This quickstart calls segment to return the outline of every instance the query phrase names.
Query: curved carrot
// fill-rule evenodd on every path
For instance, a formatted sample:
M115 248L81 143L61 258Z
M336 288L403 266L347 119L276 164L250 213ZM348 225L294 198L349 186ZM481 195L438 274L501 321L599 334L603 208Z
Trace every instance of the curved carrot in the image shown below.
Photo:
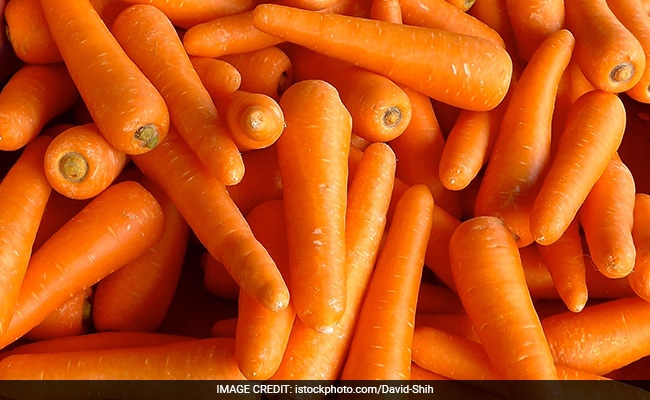
M44 156L44 166L47 179L55 190L61 194L74 199L88 199L94 197L113 183L129 161L128 156L123 152L117 149L106 140L94 123L74 126L62 132L53 138Z
M552 34L541 44L519 77L510 95L503 119L482 179L475 202L475 215L488 215L497 216L503 220L516 237L521 247L534 241L529 227L530 211L550 161L552 119L558 84L571 57L575 41L573 35L568 30L564 29Z
M83 335L91 331L91 304L94 287L89 287L84 290L75 294L68 300L49 315L40 323L24 335L23 338L30 341L37 341L50 339L59 337Z
M35 139L27 145L21 155L11 167L0 183L0 201L2 205L0 213L0 224L3 228L0 232L0 257L2 261L0 268L0 291L2 298L0 305L0 334L5 331L14 311L14 307L19 295L19 290L27 269L32 253L33 245L51 193L51 188L46 178L42 162L47 147L51 139L45 136Z
M610 9L606 0L579 0L565 2L565 26L576 36L575 58L581 69L589 81L600 90L617 93L627 91L638 83L642 75L646 65L645 53L639 41L623 24Z
M150 4L132 5L119 14L112 26L112 33L125 51L160 92L167 105L172 123L177 131L211 172L224 184L229 185L239 182L244 174L244 166L238 149L220 118L212 99L203 85L190 60L172 23L164 13Z
M603 173L622 140L626 124L626 110L618 95L598 90L586 93L574 102L568 115L564 130L558 142L556 152L530 211L530 231L537 242L546 245L552 243L559 238L574 218L592 188Z
M645 193L636 193L633 214L633 228L632 233L636 251L635 264L632 272L628 275L627 279L635 293L640 297L646 300L650 299L650 231L648 228L650 221L648 218L650 215L650 195Z
M40 4L40 0L13 0L6 3L4 12L6 27L6 35L17 57L25 63L34 64L38 64L59 63L63 61L61 54L51 34L42 8Z
M487 216L479 216L464 221L456 230L451 239L449 248L452 271L458 294L497 373L504 379L557 379L555 364L528 290L517 243L509 229L499 218Z
M205 57L190 56L190 60L194 68L205 88L213 99L217 99L221 97L234 92L240 88L241 82L241 73L232 65L224 61L213 58Z
M163 227L163 214L160 206L153 196L139 184L133 181L126 181L112 185L95 198L82 210L55 233L31 257L15 306L13 316L7 328L0 338L0 347L4 347L13 342L39 323L72 295L97 282L126 263L134 259L147 249L160 237Z
M241 152L268 147L276 142L284 130L284 114L276 100L269 96L261 93L238 90L213 101L223 118L233 140Z
M254 10L253 25L263 31L330 56L352 63L387 76L395 81L420 91L434 98L462 108L482 110L494 108L504 97L510 82L512 71L512 61L505 50L483 39L435 29L403 25L363 18L303 10L271 4L260 4Z
M299 318L308 326L321 331L330 331L341 317L345 309L345 212L347 197L348 159L351 130L351 117L333 86L323 80L306 80L295 83L281 96L280 103L285 115L286 127L277 142L278 157L287 219L287 238L291 263L291 296ZM304 114L305 106L309 108L310 113Z
M528 62L535 51L544 40L549 35L563 28L565 24L565 13L564 0L547 0L532 2L526 2L506 0L505 5L511 28L516 41L517 53L518 57L524 62Z
M22 148L39 133L49 121L73 107L79 96L78 92L68 72L62 63L45 65L27 64L22 65L8 80L0 92L0 150L10 151Z
M289 303L289 292L275 264L265 249L254 236L240 211L229 195L226 186L214 177L203 165L194 153L172 127L167 140L160 144L160 149L132 157L137 167L165 191L174 203L198 239L214 258L221 261L241 288L272 310L284 309Z

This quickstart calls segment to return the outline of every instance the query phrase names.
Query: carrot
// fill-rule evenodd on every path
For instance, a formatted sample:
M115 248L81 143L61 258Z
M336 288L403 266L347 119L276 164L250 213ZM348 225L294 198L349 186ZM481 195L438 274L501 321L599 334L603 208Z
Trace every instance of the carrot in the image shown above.
M596 90L595 86L591 84L583 72L575 57L570 61L568 68L570 74L572 95L573 101L589 91Z
M71 108L78 98L78 92L63 64L55 64L39 65L25 64L20 67L9 79L0 92L0 150L10 151L22 148L42 130L48 122Z
M88 204L91 199L77 200L64 196L52 190L44 210L43 215L37 230L32 249L32 251L36 251L56 231Z
M505 50L483 39L435 29L403 25L363 18L303 10L271 4L261 4L254 9L253 24L258 29L324 54L352 63L387 76L397 82L422 92L433 98L464 108L482 110L494 108L504 97L510 82L512 70L512 61Z
M627 277L628 281L636 294L640 297L647 300L650 299L650 259L650 231L648 228L649 221L648 219L650 207L650 195L645 193L636 193L633 214L633 222L632 235L636 250L635 264L633 270Z
M437 312L428 313L416 312L415 323L416 329L419 327L431 327L443 330L449 333L457 335L475 342L480 343L480 340L477 335L474 327L464 311L459 313L435 313Z
M491 42L500 47L505 47L505 44L498 32L480 20L469 14L445 0L400 0L403 21L405 24L440 29L456 33L478 37L482 38Z
M236 315L235 317L225 318L217 320L213 325L210 332L210 337L230 337L235 338L238 321L238 317Z
M511 22L508 14L505 0L482 0L477 3L475 2L467 13L482 21L496 31L502 39L508 52L511 56L515 65L520 65L521 61L517 51L517 46L513 31Z
M424 261L424 254L431 229L432 210L434 203L430 190L424 185L414 185L405 192L399 200L383 246L380 252L364 298L345 364L341 373L341 379L410 379L411 349L414 331L415 310Z
M575 58L588 81L600 90L616 93L627 91L638 83L645 69L646 62L644 50L638 39L625 26L616 16L610 8L606 0L589 1L580 0L565 2L565 26L576 36ZM593 62L599 60L598 64Z
M50 143L44 157L44 166L47 179L54 189L59 193L74 199L88 199L94 197L109 186L123 170L129 159L125 153L117 149L106 140L94 123L74 126L57 135Z
M60 53L49 30L45 16L39 0L12 0L7 3L4 11L6 26L6 34L16 56L25 63L38 64L58 63L63 61Z
M125 181L111 186L96 197L82 210L55 233L32 255L19 292L12 319L0 339L0 347L4 347L13 342L39 323L74 294L94 284L121 266L137 257L161 236L163 224L163 215L160 206L153 196L140 185L132 181Z
M39 324L33 328L23 336L24 340L37 341L60 337L81 335L89 332L91 327L91 315L93 288L89 287L73 296L48 316Z
M571 57L575 41L573 35L565 28L549 36L539 47L523 71L511 93L503 117L500 128L484 173L475 202L475 215L486 215L497 216L503 220L516 237L519 246L524 246L534 241L529 226L530 214L532 206L550 161L550 154L552 119L558 84Z
M203 272L203 285L207 291L216 296L227 299L237 299L239 295L239 287L222 263L215 259L208 251L204 251L201 255L200 262Z
M237 367L234 357L234 338L208 338L204 339L183 340L152 346L72 351L36 354L17 354L6 357L0 363L0 375L3 379L64 380L174 380L181 379L242 380L243 377ZM33 368L39 364L42 368Z
M168 17L152 5L141 4L132 6L123 11L116 19L111 30L117 40L127 53L160 92L168 106L172 125L211 172L222 182L227 185L234 184L241 180L244 173L244 165L236 145L220 118L212 99L202 83L191 62L174 27Z
M589 252L594 264L601 273L610 278L621 278L626 276L634 269L636 249L634 245L632 234L633 222L633 212L635 200L635 186L633 176L616 153L611 159L604 172L592 188L579 211L577 216L584 231Z
M335 5L338 0L283 0L279 3L288 6L310 10L323 10Z
M533 54L546 37L555 32L565 27L565 9L563 0L546 0L529 3L510 0L506 0L505 3L507 13L516 42L518 56L524 62L529 62Z
M403 23L402 17L401 6L399 0L372 0L370 6L369 17L373 19L396 23Z
M460 300L457 294L447 287L441 284L424 281L420 284L417 307L416 308L416 318L418 313L464 313L464 309Z
M386 224L386 214L389 206L395 170L396 158L389 146L383 143L372 143L363 153L348 191L345 238L346 242L346 307L342 318L334 327L333 332L323 333L313 330L297 318L292 330L282 363L271 379L276 380L336 380L340 375L354 330L367 286L378 256Z
M552 356L529 293L516 240L508 228L499 218L487 216L479 216L464 221L455 231L450 241L449 248L453 278L461 301L497 373L504 379L557 379L557 374Z
M235 335L236 342L235 355L238 366L244 376L252 380L265 380L271 377L278 369L283 357L296 316L294 308L291 303L286 309L278 311L271 311L262 306L259 302L244 292L240 292L238 303L238 317ZM285 280L289 283L289 259L285 224L284 205L282 200L272 200L261 204L248 213L246 217L254 234L267 249L275 261Z
M284 114L276 100L266 94L238 90L213 101L220 112L233 140L241 152L268 147L277 141L284 129Z
M453 291L455 286L451 273L448 249L449 241L454 231L460 225L461 220L450 213L446 211L436 204L433 210L432 228L429 238L429 242L425 254L425 266L432 271L441 282Z
M232 65L224 61L207 57L190 56L190 60L194 68L205 88L213 99L217 99L234 92L240 88L241 82L241 73Z
M370 12L372 0L339 0L330 6L319 11L323 12L346 15L351 16L362 17L366 18L370 17Z
M169 138L162 143L160 149L132 157L137 167L155 183L159 185L176 206L198 239L211 255L223 264L241 288L272 310L282 309L288 305L289 297L288 290L275 264L263 246L256 240L243 216L229 195L226 186L214 177L203 165L194 153L172 127Z
M13 314L15 304L19 295L19 289L26 272L39 226L45 212L46 205L51 193L51 188L45 176L42 163L45 151L51 139L47 137L40 137L27 145L24 150L5 176L0 184L0 201L2 205L0 216L0 224L3 228L0 232L0 257L2 261L0 269L0 291L2 298L0 305L0 333L4 332Z
M240 88L242 90L265 94L278 101L283 92L293 83L293 78L292 63L286 53L277 46L267 46L261 49L235 54L222 55L219 59L226 61L237 68L242 77Z
M166 135L169 123L169 113L163 98L157 90L125 53L88 0L61 4L54 0L40 0L42 5L50 30L73 80L94 121L110 143L127 154L137 154L149 151L157 145Z
M183 37L183 43L189 55L215 58L231 54L239 54L262 49L269 46L274 46L284 41L275 36L263 32L255 28L252 24L252 10L224 16L194 25L187 30Z
M407 93L391 80L384 76L333 58L296 46L285 46L286 51L292 60L294 80L319 79L327 81L336 88L345 106L352 116L352 128L355 134L371 142L378 141L387 142L396 138L403 133L411 120L412 110L410 99Z
M598 90L588 92L575 101L568 115L564 130L558 142L556 153L530 211L530 231L537 242L543 244L551 244L559 238L574 218L593 186L603 173L622 140L626 124L626 112L623 104L617 95Z

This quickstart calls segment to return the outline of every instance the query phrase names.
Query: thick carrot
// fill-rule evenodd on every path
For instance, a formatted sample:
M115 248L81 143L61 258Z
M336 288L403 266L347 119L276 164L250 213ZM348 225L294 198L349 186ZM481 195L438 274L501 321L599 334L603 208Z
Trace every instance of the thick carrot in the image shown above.
M43 65L24 64L10 77L0 92L0 150L16 150L22 148L42 130L48 122L71 108L78 99L79 94L64 65L59 63Z
M141 4L131 6L118 15L112 27L112 33L125 51L159 91L167 104L173 126L211 172L224 184L229 185L239 182L244 174L244 166L238 149L220 117L211 97L194 68L171 21L162 11L151 5Z
M52 190L46 178L42 162L47 147L51 139L44 136L36 139L27 145L21 155L11 167L0 183L0 224L3 228L0 232L0 266L0 291L2 298L0 305L0 333L5 331L14 311L14 307L19 295L19 290L28 266L31 257L36 235Z
M265 249L254 236L240 211L229 195L226 186L214 177L203 165L194 153L172 127L169 138L162 143L160 149L132 157L137 167L158 185L172 200L198 239L212 255L224 265L240 287L270 309L278 310L288 306L289 292L275 264Z
M169 124L169 114L163 98L157 90L125 53L88 0L60 4L55 0L40 0L50 29L69 72L94 121L110 143L127 154L138 154L151 150L165 137Z
M90 332L91 326L91 304L94 287L89 287L84 290L75 294L68 300L49 315L40 323L24 335L23 338L30 341L37 341L50 339L60 337L82 335Z
M600 90L617 93L627 91L637 84L642 77L646 64L645 52L640 42L616 16L610 8L606 0L578 0L565 2L565 26L576 36L575 58L581 69L590 83Z
M37 64L59 63L63 60L56 44L51 34L42 8L40 4L40 0L12 0L7 3L4 12L6 27L6 35L17 57L26 63Z
M271 4L261 4L254 9L253 25L263 31L330 56L341 59L387 76L397 82L411 87L437 99L462 108L482 110L491 109L501 102L509 85L512 72L512 61L504 49L480 38L429 28L401 25L383 21L303 10Z
M621 143L626 125L626 110L619 97L614 94L598 90L588 92L576 100L571 107L564 129L558 142L556 152L530 211L530 231L536 241L541 244L551 244L559 238L574 218L592 188L601 176Z
M449 250L453 277L459 296L496 371L504 379L557 379L557 374L551 353L528 290L517 243L513 235L505 224L497 217L479 216L464 221L456 230L450 241Z
M434 203L430 190L424 185L413 185L403 193L398 202L383 246L380 252L363 301L344 367L341 373L341 379L410 379L411 350L414 329L415 311L424 262L424 254L431 229L432 210Z
M225 61L207 57L190 56L190 60L194 68L205 88L213 99L217 99L228 94L232 93L240 88L241 82L241 73L231 64Z
M88 199L94 197L110 186L122 171L129 160L127 154L119 150L107 141L94 123L77 125L65 130L53 138L44 156L44 166L47 179L57 192L73 199Z
M0 339L0 347L4 347L13 342L39 323L74 294L95 283L126 263L134 259L158 240L162 232L164 219L160 205L151 194L135 181L125 181L111 186L96 197L82 210L55 233L31 257L14 309L13 317Z
M490 215L500 217L515 235L519 246L524 246L534 241L529 227L530 211L544 176L550 163L550 152L552 119L558 84L571 57L575 41L573 35L565 28L550 35L539 47L517 80L516 86L512 89L499 131L484 173L475 202L475 215Z
M549 35L563 28L565 23L565 13L564 0L547 0L532 2L526 2L506 0L505 3L507 13L514 36L516 40L517 53L520 59L524 62L528 62L535 51L544 40Z
M632 272L628 275L627 279L635 293L640 297L646 300L650 300L650 231L649 227L650 222L649 218L650 214L650 195L645 193L636 193L633 215L633 223L632 234L636 250L635 264Z

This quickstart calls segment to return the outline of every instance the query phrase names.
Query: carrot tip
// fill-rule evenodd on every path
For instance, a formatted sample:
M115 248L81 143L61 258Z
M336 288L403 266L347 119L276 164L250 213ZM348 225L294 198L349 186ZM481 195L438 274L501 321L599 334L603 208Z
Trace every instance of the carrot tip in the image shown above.
M135 133L134 137L138 140L142 142L142 146L148 149L152 149L156 147L159 143L160 137L158 129L156 125L152 124L145 124L139 128Z
M68 181L73 182L79 182L83 180L87 174L89 167L86 158L81 154L77 152L68 152L62 156L59 162L59 170L64 178Z

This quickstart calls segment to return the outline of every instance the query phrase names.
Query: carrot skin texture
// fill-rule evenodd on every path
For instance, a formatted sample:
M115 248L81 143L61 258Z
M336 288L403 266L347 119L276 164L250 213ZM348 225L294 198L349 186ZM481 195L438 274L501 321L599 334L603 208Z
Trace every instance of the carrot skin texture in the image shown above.
M15 1L7 2L4 12L6 27L6 35L14 51L14 54L24 62L31 64L38 64L59 63L63 61L60 53L52 37L39 0L19 0Z
M511 26L516 39L517 54L522 61L528 62L534 52L544 40L548 36L564 27L565 19L565 13L564 0L545 0L534 2L521 2L510 0L504 2Z
M512 73L512 61L505 50L484 39L434 29L394 24L384 21L304 10L272 4L260 4L253 10L253 25L259 29L324 54L350 62L378 73L383 74L399 83L412 87L434 98L462 108L481 110L491 109L501 102L507 91ZM437 61L448 60L448 62L432 63L432 58ZM359 37L359 41L349 41L353 37ZM472 96L465 96L470 91ZM408 47L406 43L414 43Z
M647 301L650 300L650 221L648 216L650 216L650 195L645 193L637 193L635 196L635 202L633 214L634 220L632 234L636 249L636 253L634 269L627 277L628 281L636 294Z
M29 341L37 341L60 337L81 335L88 333L91 327L90 320L91 308L92 308L90 300L93 294L93 287L88 287L84 291L77 293L45 318L43 321L26 333L23 338Z
M241 82L241 73L232 65L225 61L213 58L193 56L190 56L190 60L201 81L212 98L217 99L221 97L234 92L240 88Z

